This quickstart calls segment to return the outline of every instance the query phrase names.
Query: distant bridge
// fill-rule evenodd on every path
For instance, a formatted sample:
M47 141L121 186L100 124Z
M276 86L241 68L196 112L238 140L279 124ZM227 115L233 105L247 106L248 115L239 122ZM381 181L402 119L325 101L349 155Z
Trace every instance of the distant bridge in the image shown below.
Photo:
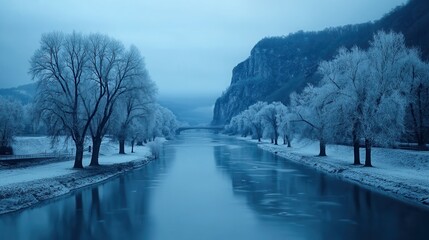
M180 127L177 129L176 130L176 134L179 135L182 131L189 130L200 130L198 129L207 130L212 130L218 132L224 129L224 126L190 126L188 127Z

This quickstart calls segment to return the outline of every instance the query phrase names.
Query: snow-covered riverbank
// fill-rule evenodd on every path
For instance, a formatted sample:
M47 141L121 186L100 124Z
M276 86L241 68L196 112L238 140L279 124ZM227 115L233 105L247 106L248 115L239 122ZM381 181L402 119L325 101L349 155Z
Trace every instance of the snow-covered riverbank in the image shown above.
M373 148L373 163L374 167L370 168L352 165L353 161L353 151L351 147L338 145L327 145L327 157L318 157L318 143L310 140L292 141L292 148L288 148L284 145L273 145L266 141L256 145L262 149L273 153L290 160L316 169L321 171L362 186L417 205L429 208L429 152L422 152L394 149ZM257 141L246 138L238 138L251 142L257 143ZM361 148L361 157L363 162L364 152Z
M33 166L5 169L0 169L0 214L22 209L68 193L76 189L98 183L123 173L143 166L151 160L151 154L148 146L139 146L135 147L135 153L130 153L123 155L118 153L118 144L113 142L105 141L101 147L101 152L99 161L102 167L87 167L82 170L76 170L72 168L73 164L73 160L54 162ZM37 151L48 147L41 143L46 141L42 138L37 138L30 140L26 139L30 145L35 142L40 145ZM89 165L90 158L90 154L86 153L84 157L84 166ZM19 151L27 153L34 153L23 148Z

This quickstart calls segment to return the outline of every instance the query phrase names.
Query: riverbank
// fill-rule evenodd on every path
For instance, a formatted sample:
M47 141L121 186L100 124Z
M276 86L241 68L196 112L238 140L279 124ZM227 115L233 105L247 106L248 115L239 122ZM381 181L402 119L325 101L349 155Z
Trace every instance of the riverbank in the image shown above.
M57 162L51 162L44 164L33 166L3 169L0 170L0 214L6 213L22 209L39 204L49 199L52 199L67 194L77 189L102 182L128 171L139 168L149 163L152 159L150 151L147 146L135 146L134 153L122 154L118 154L118 148L117 143L107 141L103 142L99 160L101 167L88 167L90 159L90 154L86 153L84 157L84 164L86 167L82 170L73 169L73 160L64 160Z
M318 143L310 140L292 141L292 147L288 148L284 145L274 145L266 141L259 143L255 140L247 138L239 138L239 139L255 143L260 148L297 163L302 164L345 180L379 192L404 201L429 209L429 152L421 152L395 149L373 148L373 167L370 168L361 166L352 165L353 161L353 151L352 147L339 145L327 145L327 157L318 157ZM361 149L361 161L363 161L364 155L364 149Z

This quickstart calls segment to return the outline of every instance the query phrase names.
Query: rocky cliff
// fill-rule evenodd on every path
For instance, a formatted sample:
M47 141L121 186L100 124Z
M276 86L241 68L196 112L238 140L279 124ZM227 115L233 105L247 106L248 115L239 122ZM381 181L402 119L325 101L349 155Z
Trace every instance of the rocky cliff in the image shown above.
M216 100L212 124L218 125L228 123L231 118L257 101L281 101L288 104L290 93L301 90L309 83L317 83L320 78L317 73L317 67L320 61L332 58L340 47L345 47L349 48L356 45L365 49L374 33L380 30L392 30L404 33L408 46L418 46L426 60L429 53L429 32L425 30L429 28L429 1L423 0L411 0L406 5L398 7L378 21L374 22L326 29L318 32L305 32L301 31L287 36L266 38L258 42L252 50L249 58L239 64L233 69L231 83L227 90Z

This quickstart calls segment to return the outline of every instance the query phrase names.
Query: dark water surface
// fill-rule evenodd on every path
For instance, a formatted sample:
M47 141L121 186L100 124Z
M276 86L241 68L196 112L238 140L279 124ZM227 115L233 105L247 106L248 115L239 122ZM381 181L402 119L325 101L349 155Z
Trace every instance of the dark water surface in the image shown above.
M388 198L353 185L289 162L259 149L251 144L205 132L184 132L176 140L166 144L162 157L143 168L114 179L98 186L86 189L37 207L20 212L0 216L0 239L173 239L217 239L420 239L429 239L429 212Z

